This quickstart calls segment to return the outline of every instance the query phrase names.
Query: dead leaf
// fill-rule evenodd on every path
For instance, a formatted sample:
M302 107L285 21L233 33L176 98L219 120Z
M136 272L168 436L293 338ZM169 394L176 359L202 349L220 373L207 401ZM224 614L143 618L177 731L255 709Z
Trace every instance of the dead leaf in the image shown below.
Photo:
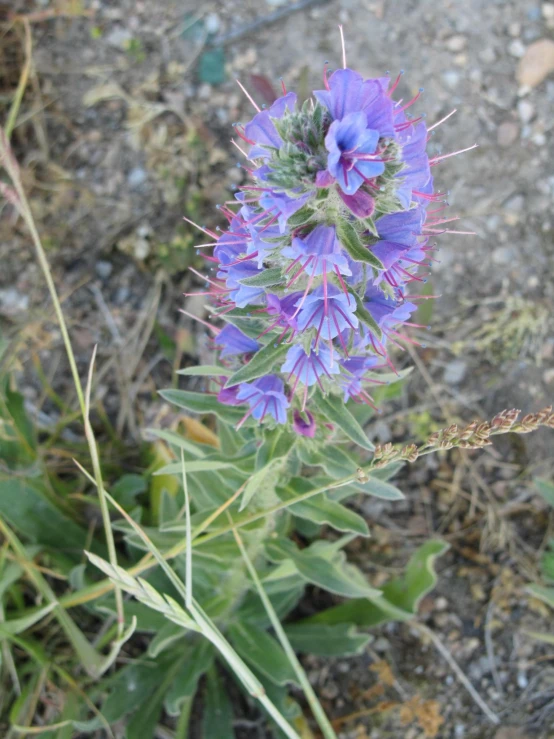
M520 85L533 88L537 86L550 74L554 71L554 41L547 39L540 39L529 46L519 63L517 71L517 80Z
M400 720L403 725L407 725L416 720L428 739L432 739L437 736L440 726L445 722L440 713L440 704L434 700L423 700L420 695L416 695L401 705L400 714Z
M83 97L83 103L87 108L100 102L112 99L122 99L127 100L128 97L124 90L115 82L104 84L91 88Z
M370 669L377 674L377 677L380 682L387 686L393 686L395 682L395 678L389 665L385 660L381 660L370 665Z

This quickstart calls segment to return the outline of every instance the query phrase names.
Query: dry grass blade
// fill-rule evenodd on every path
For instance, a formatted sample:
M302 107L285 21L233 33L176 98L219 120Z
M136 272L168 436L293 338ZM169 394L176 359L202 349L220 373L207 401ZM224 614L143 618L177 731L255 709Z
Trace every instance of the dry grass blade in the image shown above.
M5 133L8 140L10 138L16 123L19 111L28 81L32 63L32 36L29 24L27 20L23 20L23 24L25 32L25 63L23 67L13 101L10 109L5 127Z
M188 629L195 631L201 631L181 606L170 596L161 594L152 587L148 582L141 578L134 577L121 567L112 565L108 562L89 552L85 552L90 562L107 575L122 590L130 594L140 602L156 611L161 613L169 620Z

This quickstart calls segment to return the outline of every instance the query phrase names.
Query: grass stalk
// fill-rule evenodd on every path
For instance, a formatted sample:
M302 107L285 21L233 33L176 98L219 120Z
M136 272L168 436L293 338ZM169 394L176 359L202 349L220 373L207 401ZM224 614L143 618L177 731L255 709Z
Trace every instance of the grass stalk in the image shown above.
M269 598L266 593L240 536L237 530L233 527L232 531L242 556L279 641L293 668L312 711L313 715L317 722L325 739L336 739L336 734L320 703L318 698L313 689L304 670L293 649ZM229 512L227 517L231 518Z
M102 478L99 462L97 446L89 417L92 364L89 373L86 397L83 390L66 322L47 258L21 180L19 167L11 151L5 130L0 129L0 160L9 176L17 197L13 198L14 204L29 230L40 266L48 288L60 328L83 420L97 487L102 518L110 561L113 566L117 564L116 550ZM125 623L122 593L116 586L115 593L119 639L123 635Z

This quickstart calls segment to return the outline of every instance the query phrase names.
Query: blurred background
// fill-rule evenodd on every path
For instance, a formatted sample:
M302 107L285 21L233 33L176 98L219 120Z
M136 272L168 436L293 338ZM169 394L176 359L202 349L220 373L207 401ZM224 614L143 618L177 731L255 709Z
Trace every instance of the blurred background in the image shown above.
M270 104L280 90L280 78L303 99L321 86L324 61L340 66L339 22L344 26L348 65L368 77L405 71L397 92L406 100L424 86L416 112L426 112L428 126L457 108L457 112L435 131L429 149L437 155L479 144L479 149L445 160L437 169L437 182L468 235L443 235L430 279L423 289L439 299L422 303L418 321L432 326L399 362L416 368L398 395L383 402L383 415L370 426L373 437L381 442L417 440L450 423L489 417L507 407L535 411L548 404L554 390L554 218L553 119L554 83L554 3L529 0L235 0L199 3L166 0L5 0L0 3L0 118L7 122L14 99L20 99L10 140L64 307L82 374L86 372L94 344L99 344L93 402L108 476L137 475L155 460L156 451L144 435L145 427L176 424L174 413L157 397L157 389L176 383L174 370L187 364L213 362L212 346L203 325L178 311L205 318L204 297L183 297L203 287L189 267L204 269L193 245L204 240L182 217L213 228L223 224L216 209L246 177L231 143L232 123L249 119L254 111L234 80L239 78L259 104ZM404 626L393 625L375 636L374 651L391 665L402 684L420 682L441 704L449 737L478 736L514 739L545 729L554 709L554 681L543 663L544 645L523 637L522 632L547 630L550 611L524 594L526 584L541 577L541 558L551 530L550 510L537 494L535 479L553 480L552 435L543 431L529 436L504 439L484 455L429 458L401 474L407 501L395 506L372 500L364 511L376 528L368 558L394 568L400 544L409 547L436 533L452 543L437 589L424 605L423 619L441 634L473 683L503 710L502 726L523 725L522 733L472 733L464 700L444 665ZM20 392L28 415L48 449L39 458L62 477L73 474L70 449L82 441L75 413L76 405L59 332L25 227L5 203L0 211L0 339L2 380ZM355 664L311 665L315 681L335 716L359 710L376 678L361 657ZM15 520L11 503L0 502L0 512L32 540L24 520ZM493 653L482 629L493 619L497 636ZM89 525L99 517L90 504L77 514ZM421 727L405 737L421 737Z

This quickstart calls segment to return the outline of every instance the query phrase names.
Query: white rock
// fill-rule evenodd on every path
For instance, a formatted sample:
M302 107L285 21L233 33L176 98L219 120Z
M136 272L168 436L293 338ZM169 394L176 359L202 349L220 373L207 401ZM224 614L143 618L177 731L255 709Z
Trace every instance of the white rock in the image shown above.
M467 44L467 40L465 36L461 35L456 35L449 38L446 42L446 48L450 51L456 53L460 52L465 48Z
M546 2L541 5L542 16L547 20L554 19L554 3Z
M517 107L520 120L525 124L530 122L535 114L535 110L533 104L528 100L524 99L519 101Z
M508 45L508 51L512 57L521 58L525 55L526 50L525 46L520 39L515 39Z
M451 89L455 89L459 83L460 79L460 72L453 70L447 70L442 74L442 78L445 84Z

